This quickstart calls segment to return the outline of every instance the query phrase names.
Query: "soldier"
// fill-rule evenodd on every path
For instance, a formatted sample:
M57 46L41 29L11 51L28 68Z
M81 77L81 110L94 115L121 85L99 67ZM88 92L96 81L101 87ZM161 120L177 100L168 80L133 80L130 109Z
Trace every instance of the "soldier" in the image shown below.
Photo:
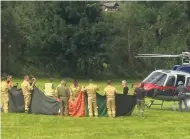
M115 88L115 87L112 86L111 80L108 80L107 83L108 84L106 88L105 86L104 92L107 98L107 104L108 116L111 117L115 117L116 112L115 108L116 110L115 103L115 95L117 92Z
M128 94L129 90L129 88L128 88L126 80L123 80L122 83L123 90L123 94Z
M2 77L1 80L2 81L1 84L2 100L2 103L4 112L7 113L8 113L8 104L9 100L8 93L9 87L5 79L5 77Z
M51 97L55 97L56 96L55 93L55 88L52 82L53 82L53 80L51 77L48 83L45 83L45 87L44 92L46 96Z
M137 107L139 111L140 116L143 116L144 113L145 101L146 92L144 88L144 83L141 83L139 88L136 88L134 91L135 97L136 95L137 103Z
M35 82L36 82L36 77L35 79L34 75L30 75L29 80L30 85L34 84L32 83Z
M93 117L94 114L96 118L98 115L98 108L96 102L96 93L99 89L97 85L93 84L92 85L92 80L90 80L89 83L89 85L85 87L87 88L83 89L87 92L88 98L88 102L89 116L92 117Z
M24 96L25 110L25 112L28 112L31 101L31 95L33 88L33 87L35 83L35 80L31 86L29 82L29 77L30 76L26 75L24 76L24 80L21 85L22 92Z
M61 83L56 87L55 92L56 97L58 97L57 94L58 88L62 86Z
M60 100L60 110L61 108L60 112L61 116L62 114L63 116L65 111L65 115L68 116L69 114L69 100L70 94L69 89L66 85L66 83L63 79L60 84L60 86L58 86L57 91L57 95Z
M70 88L70 94L72 98L73 102L74 101L76 100L78 96L81 91L81 89L78 85L78 81L76 80L75 79L73 84Z
M12 77L13 76L9 75L7 77L7 83L9 88L12 88L13 86Z
M186 95L185 94L187 90L188 89L184 86L182 81L179 81L178 83L178 87L176 88L175 93L179 94L178 95L179 101L179 111L182 112L182 102L183 102L185 107L185 111L189 111L188 110L186 99Z

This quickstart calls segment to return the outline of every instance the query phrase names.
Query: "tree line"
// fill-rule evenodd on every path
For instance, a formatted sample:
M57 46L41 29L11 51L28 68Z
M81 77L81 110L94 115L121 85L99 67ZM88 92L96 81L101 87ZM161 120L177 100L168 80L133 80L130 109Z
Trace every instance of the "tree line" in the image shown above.
M80 1L67 1L48 2L42 1L35 2L3 1L1 4L1 31L2 73L8 73L16 76L31 73L37 76L48 76L89 77L143 77L155 68L170 68L175 64L181 64L175 59L149 59L136 59L134 56L138 53L151 53L178 54L184 51L188 51L186 46L190 46L190 2L163 2L165 1L153 2L149 1L145 2L119 2L119 11L104 12L100 2Z

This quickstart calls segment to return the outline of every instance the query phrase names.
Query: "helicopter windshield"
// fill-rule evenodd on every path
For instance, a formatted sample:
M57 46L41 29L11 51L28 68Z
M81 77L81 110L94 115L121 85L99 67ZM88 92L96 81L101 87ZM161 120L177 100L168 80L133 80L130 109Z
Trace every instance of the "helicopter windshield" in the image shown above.
M160 72L153 72L148 78L143 81L144 82L158 85L160 86L164 85L167 75L167 74Z

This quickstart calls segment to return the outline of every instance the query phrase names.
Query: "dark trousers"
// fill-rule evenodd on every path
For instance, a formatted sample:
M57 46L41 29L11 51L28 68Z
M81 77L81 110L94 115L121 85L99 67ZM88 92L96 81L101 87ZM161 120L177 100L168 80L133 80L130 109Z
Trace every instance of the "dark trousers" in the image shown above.
M60 97L60 114L63 115L64 115L64 112L67 117L69 114L69 101L68 103L69 99L68 97Z
M182 112L182 102L183 102L185 107L185 111L188 111L187 103L186 99L179 99L179 111Z
M143 114L145 106L145 99L137 99L137 107L140 114Z

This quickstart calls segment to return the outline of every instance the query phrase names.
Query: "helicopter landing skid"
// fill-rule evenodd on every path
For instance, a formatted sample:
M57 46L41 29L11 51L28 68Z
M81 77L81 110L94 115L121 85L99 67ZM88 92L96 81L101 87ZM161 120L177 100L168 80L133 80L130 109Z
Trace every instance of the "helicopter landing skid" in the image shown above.
M163 107L163 105L164 101L162 100L163 101L159 104L158 103L156 104L153 102L156 100L150 100L150 103L145 105L147 108L151 108L152 105L159 105L160 107L161 110Z

